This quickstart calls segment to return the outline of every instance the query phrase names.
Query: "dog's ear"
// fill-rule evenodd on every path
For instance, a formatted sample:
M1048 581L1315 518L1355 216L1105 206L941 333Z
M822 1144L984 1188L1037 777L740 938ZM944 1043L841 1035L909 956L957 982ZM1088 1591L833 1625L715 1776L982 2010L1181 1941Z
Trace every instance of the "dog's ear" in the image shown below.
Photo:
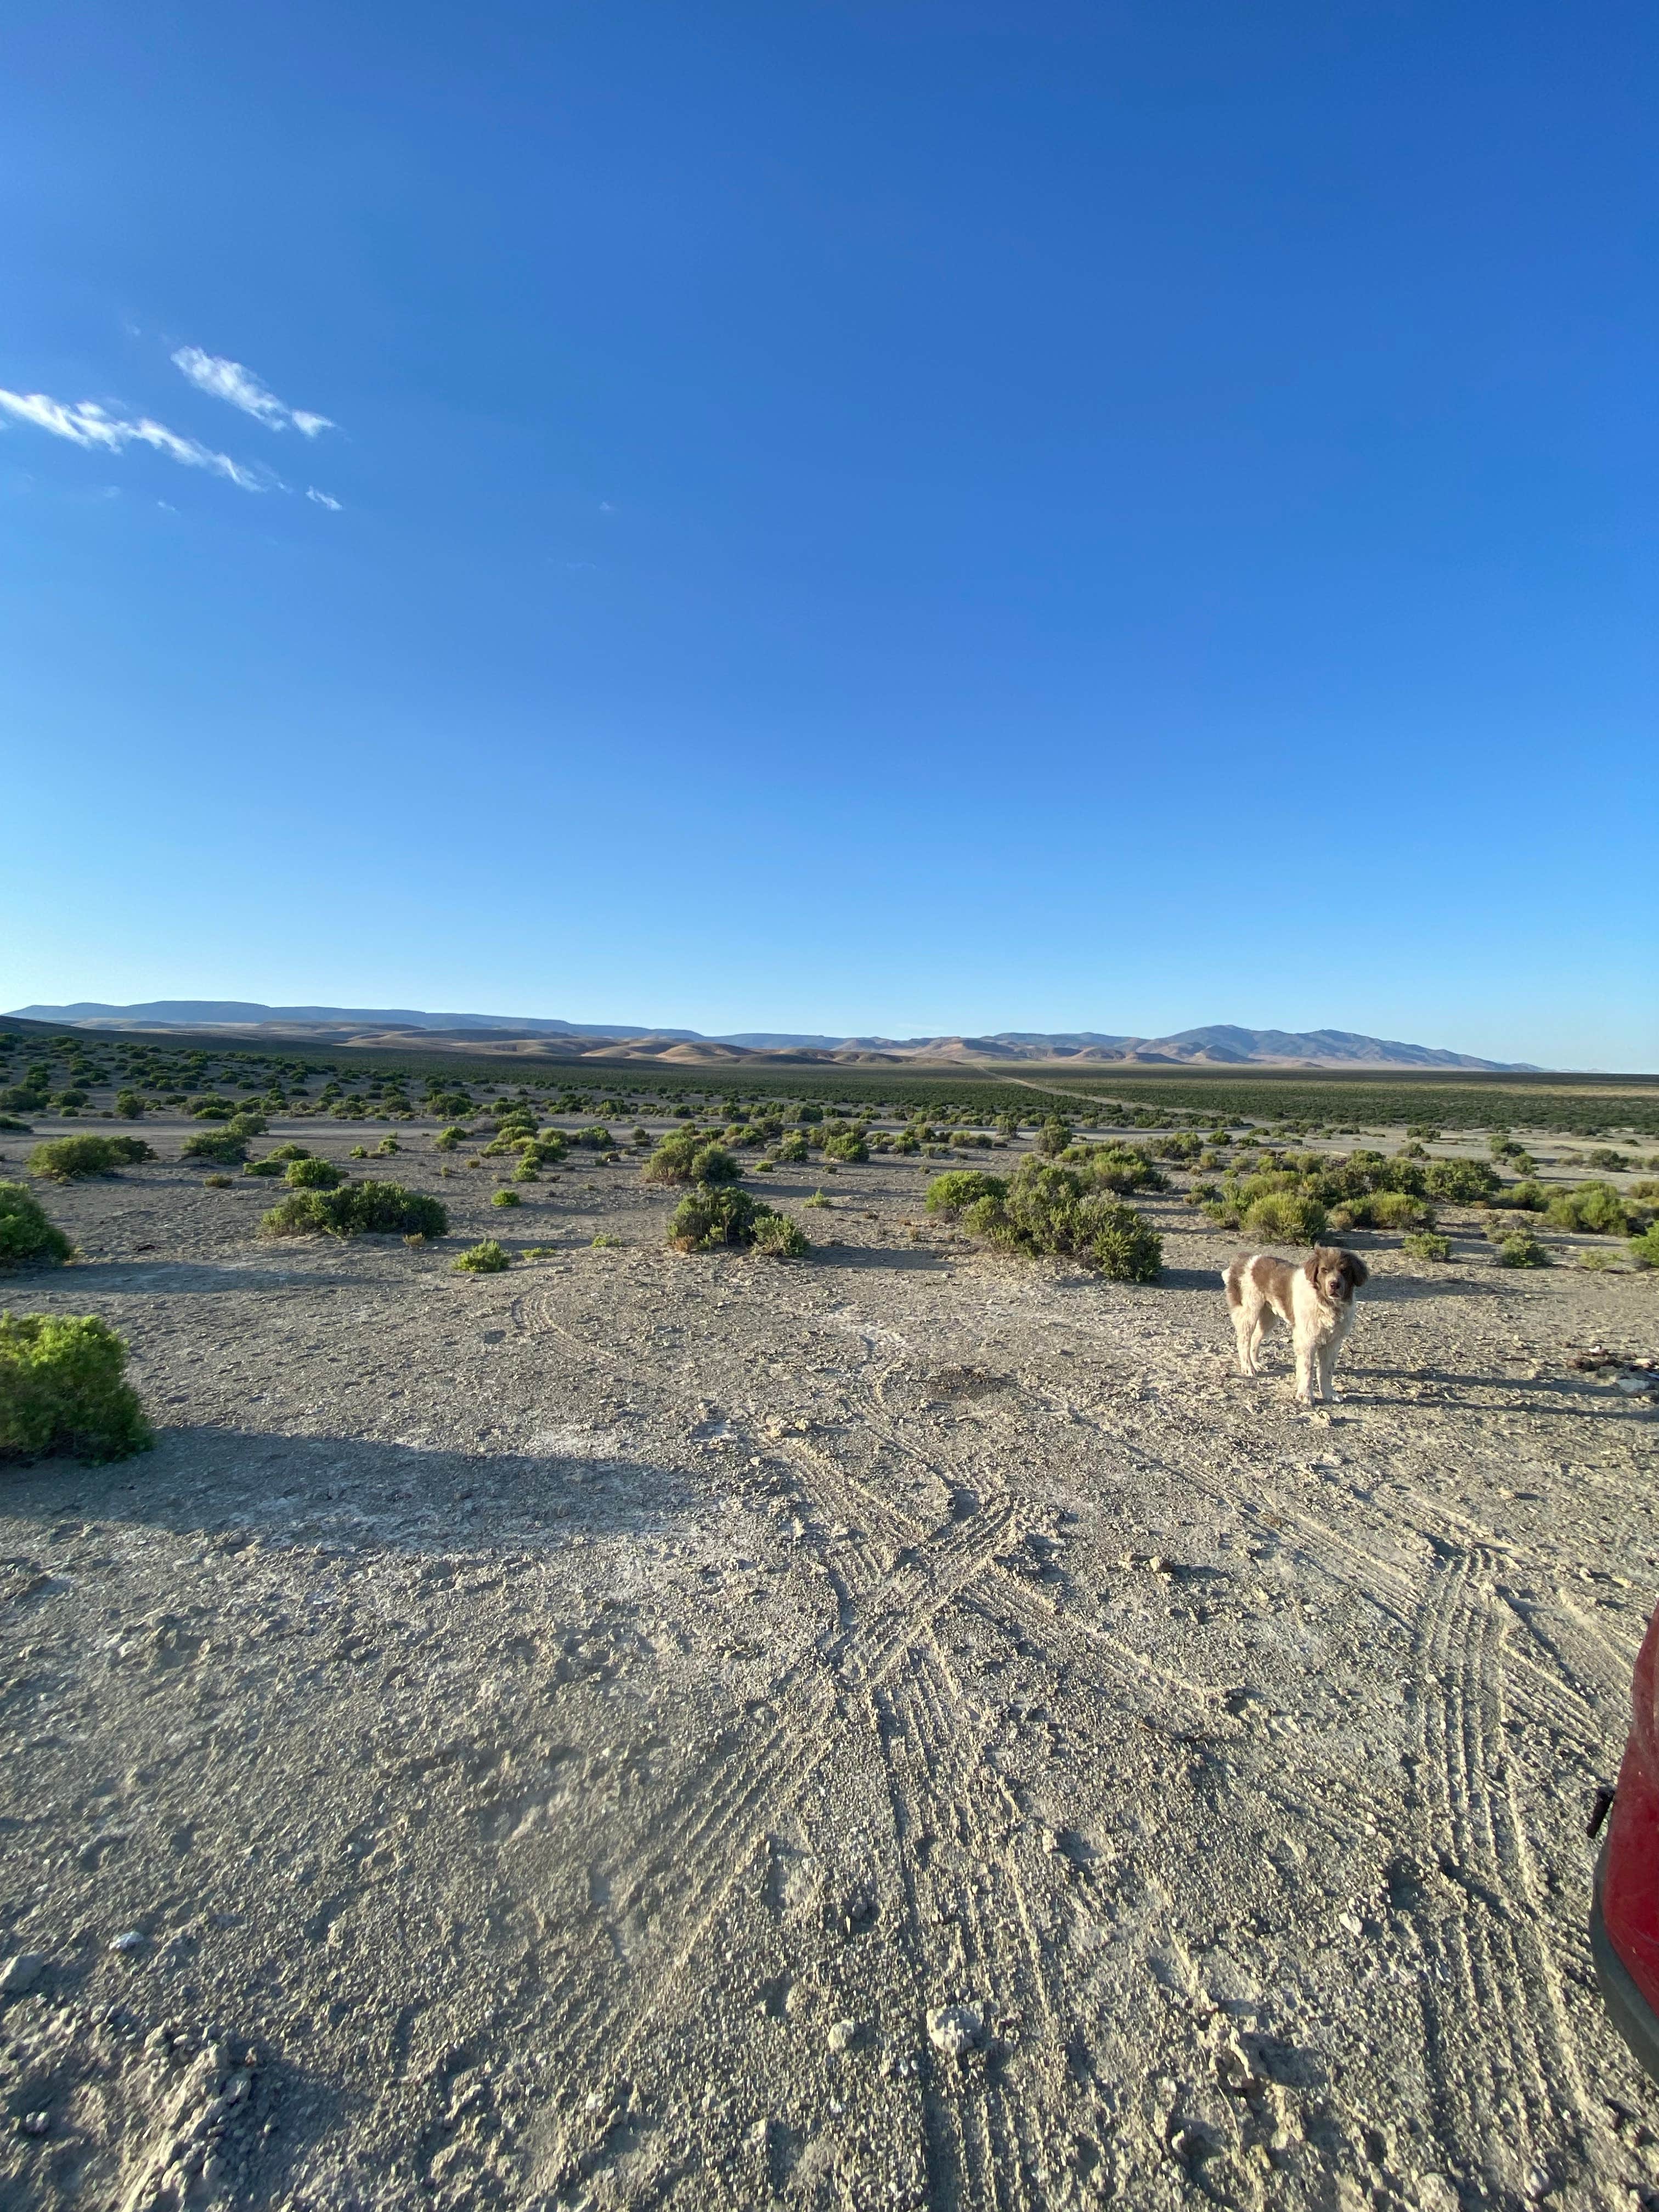
M1343 1257L1345 1265L1352 1289L1357 1291L1369 1279L1369 1271L1363 1261L1352 1252L1345 1252Z

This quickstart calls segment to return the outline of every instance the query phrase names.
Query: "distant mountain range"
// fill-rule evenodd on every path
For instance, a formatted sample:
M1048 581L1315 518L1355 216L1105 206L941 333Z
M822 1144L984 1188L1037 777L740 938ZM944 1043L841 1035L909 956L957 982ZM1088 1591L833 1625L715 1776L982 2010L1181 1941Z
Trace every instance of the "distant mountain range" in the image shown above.
M222 1036L226 1042L266 1039L337 1045L426 1045L454 1049L489 1048L544 1060L636 1059L684 1064L725 1064L752 1060L854 1061L1073 1061L1163 1065L1349 1066L1534 1072L1527 1063L1502 1063L1455 1052L1332 1030L1301 1033L1218 1024L1152 1039L1097 1033L1001 1032L982 1036L945 1036L898 1039L764 1032L707 1036L693 1030L458 1012L270 1006L240 1001L163 1000L122 1006L88 1001L63 1006L32 1005L15 1011L14 1018L100 1029Z

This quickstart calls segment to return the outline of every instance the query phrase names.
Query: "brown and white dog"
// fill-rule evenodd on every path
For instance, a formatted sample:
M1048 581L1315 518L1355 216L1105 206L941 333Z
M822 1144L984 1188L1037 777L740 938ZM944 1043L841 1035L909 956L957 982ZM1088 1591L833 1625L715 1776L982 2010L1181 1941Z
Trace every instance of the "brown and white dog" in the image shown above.
M1222 1276L1237 1340L1240 1371L1249 1376L1259 1373L1256 1357L1261 1340L1278 1320L1291 1328L1296 1362L1296 1397L1303 1405L1335 1398L1331 1372L1352 1322L1355 1295L1368 1279L1368 1270L1355 1255L1336 1248L1317 1246L1299 1267L1267 1254L1240 1255Z

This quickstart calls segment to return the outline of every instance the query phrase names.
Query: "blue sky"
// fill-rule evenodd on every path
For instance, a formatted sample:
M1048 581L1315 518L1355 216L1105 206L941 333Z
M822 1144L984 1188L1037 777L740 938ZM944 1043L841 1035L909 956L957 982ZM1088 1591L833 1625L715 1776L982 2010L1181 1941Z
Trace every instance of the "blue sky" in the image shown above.
M0 711L9 827L0 844L0 1002L184 995L468 1008L728 1029L1166 1030L1205 1021L1346 1027L1552 1064L1659 1067L1655 878L1656 21L1636 6L848 4L220 5L138 10L69 3L12 13L0 70Z

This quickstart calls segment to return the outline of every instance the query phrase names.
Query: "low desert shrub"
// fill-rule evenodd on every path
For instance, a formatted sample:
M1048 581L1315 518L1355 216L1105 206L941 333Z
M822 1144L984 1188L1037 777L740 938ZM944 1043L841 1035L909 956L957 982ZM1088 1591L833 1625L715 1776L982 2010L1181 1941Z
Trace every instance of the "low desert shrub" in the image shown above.
M222 1173L215 1173L204 1177L204 1188L227 1189L235 1187L234 1178Z
M368 1148L361 1144L350 1148L349 1157L355 1160L367 1159L369 1156Z
M205 1161L221 1166L242 1164L247 1159L248 1139L224 1129L213 1129L199 1132L187 1138L181 1150L180 1159Z
M1499 1245L1497 1256L1498 1265L1512 1268L1540 1267L1550 1264L1549 1255L1540 1243L1527 1230L1506 1234Z
M1500 1180L1495 1169L1482 1161L1466 1159L1437 1159L1431 1162L1425 1174L1426 1194L1444 1202L1478 1206L1487 1202L1500 1189Z
M331 1190L296 1190L260 1219L259 1234L273 1237L309 1234L420 1233L434 1237L448 1234L448 1213L440 1201L423 1194L412 1193L396 1184L367 1181Z
M676 1209L668 1226L667 1241L673 1249L688 1254L727 1248L757 1249L774 1257L801 1256L808 1248L804 1234L788 1218L734 1185L714 1186L703 1184L689 1192Z
M155 1159L156 1155L147 1142L134 1138L81 1135L47 1141L32 1150L27 1164L32 1175L63 1182L111 1173L124 1166Z
M1579 1184L1574 1190L1557 1192L1550 1200L1546 1218L1552 1227L1583 1233L1624 1237L1638 1225L1630 1216L1621 1194L1613 1185L1602 1181L1592 1181Z
M1499 1208L1540 1213L1547 1211L1551 1195L1542 1184L1532 1177L1523 1179L1500 1190L1492 1200L1493 1206Z
M445 1153L457 1150L461 1143L471 1137L471 1132L465 1127L451 1125L438 1132L434 1139L434 1148Z
M1260 1241L1313 1245L1325 1231L1328 1218L1326 1209L1316 1198L1295 1190L1267 1191L1251 1201L1243 1214L1241 1226L1248 1236Z
M1006 1180L978 1170L962 1169L951 1170L933 1179L927 1186L924 1207L930 1213L949 1217L962 1212L981 1198L1002 1199L1006 1188Z
M802 1202L805 1206L815 1208L828 1208L831 1201L820 1188Z
M701 1184L689 1193L676 1209L668 1224L667 1241L674 1249L689 1253L748 1243L751 1241L759 1203L750 1194L731 1184L718 1186Z
M806 1162L811 1155L805 1137L799 1129L789 1131L781 1137L775 1148L775 1158L779 1164L796 1164Z
M114 1103L114 1111L119 1117L133 1120L143 1118L146 1109L143 1097L137 1091L128 1088L118 1091Z
M284 1178L291 1188L301 1190L330 1191L337 1188L345 1180L343 1171L331 1163L321 1158L308 1157L289 1163Z
M661 1140L641 1172L644 1180L653 1183L719 1185L734 1183L740 1179L741 1169L736 1159L720 1146L710 1143L695 1132L674 1132Z
M1124 1195L1142 1190L1160 1192L1169 1189L1169 1178L1157 1167L1147 1153L1133 1146L1110 1144L1068 1149L1066 1158L1081 1164L1095 1188Z
M502 1188L495 1191L492 1195L491 1204L498 1207L509 1208L520 1206L523 1201L520 1194L516 1189Z
M1597 1147L1590 1151L1586 1157L1586 1165L1604 1171L1620 1172L1626 1170L1631 1164L1627 1157L1615 1150L1605 1147Z
M860 1127L852 1126L826 1131L822 1149L826 1159L849 1164L860 1164L868 1161L870 1154L866 1134Z
M1445 1235L1426 1231L1412 1232L1403 1237L1401 1249L1408 1256L1425 1261L1442 1261L1449 1260L1452 1253L1450 1240Z
M1142 1282L1156 1279L1162 1263L1162 1242L1142 1217L1115 1194L1092 1188L1082 1173L1051 1160L1028 1155L1011 1178L981 1177L991 1188L961 1208L969 1230L1008 1249L1029 1254L1070 1256L1097 1268L1111 1279Z
M1631 1257L1638 1268L1659 1268L1659 1223L1656 1223L1642 1234L1629 1240L1628 1248Z
M0 1316L0 1455L33 1456L59 1449L91 1459L115 1459L149 1447L155 1439L136 1394L123 1375L127 1354L125 1342L98 1316Z
M263 1113L245 1109L231 1116L224 1125L228 1133L249 1139L267 1133L268 1121Z
M1422 1200L1403 1192L1387 1190L1346 1200L1330 1212L1329 1225L1339 1231L1352 1228L1413 1230L1432 1228L1434 1212Z
M1036 1152L1045 1157L1054 1158L1064 1152L1072 1141L1073 1133L1070 1124L1058 1117L1050 1117L1042 1123L1037 1132L1036 1142Z
M601 1152L607 1152L614 1149L615 1141L609 1128L602 1124L594 1124L570 1133L570 1141L575 1145Z
M0 1182L0 1266L13 1266L33 1261L59 1263L70 1258L75 1249L68 1237L51 1222L39 1201L25 1185L11 1182Z
M487 1239L460 1254L453 1262L454 1271L480 1273L492 1273L506 1270L511 1263L509 1255L495 1239Z
M764 1213L755 1224L752 1248L758 1255L782 1259L806 1257L811 1252L810 1243L799 1225L779 1211Z

